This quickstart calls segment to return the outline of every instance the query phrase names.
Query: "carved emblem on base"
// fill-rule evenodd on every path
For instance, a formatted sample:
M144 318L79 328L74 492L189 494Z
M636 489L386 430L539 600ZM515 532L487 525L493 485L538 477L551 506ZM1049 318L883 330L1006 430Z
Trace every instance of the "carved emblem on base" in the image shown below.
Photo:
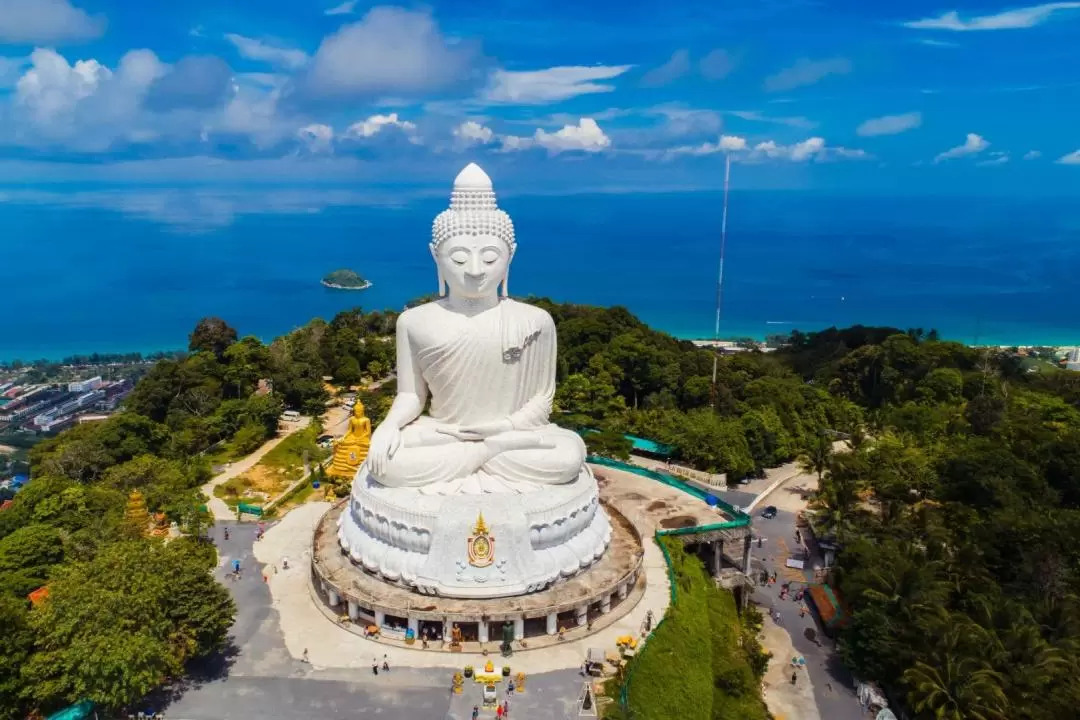
M480 568L490 566L494 561L494 537L490 534L481 512L473 529L473 534L467 539L467 550L470 565Z

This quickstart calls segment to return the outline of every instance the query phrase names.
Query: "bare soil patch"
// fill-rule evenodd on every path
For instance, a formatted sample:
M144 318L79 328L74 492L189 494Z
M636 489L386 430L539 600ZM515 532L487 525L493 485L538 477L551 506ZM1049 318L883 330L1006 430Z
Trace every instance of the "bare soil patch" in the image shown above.
M662 519L659 524L664 528L669 529L691 527L697 525L697 521L692 516L682 515L678 515Z

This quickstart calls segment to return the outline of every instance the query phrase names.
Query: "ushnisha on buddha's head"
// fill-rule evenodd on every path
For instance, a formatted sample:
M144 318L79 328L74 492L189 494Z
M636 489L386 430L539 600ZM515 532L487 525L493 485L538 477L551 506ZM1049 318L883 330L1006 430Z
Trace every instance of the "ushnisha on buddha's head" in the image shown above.
M440 295L466 299L475 299L495 296L501 284L503 297L508 296L508 270L516 248L513 225L508 215L497 207L491 180L478 165L470 163L455 179L450 208L442 212L434 221L430 248L438 269Z

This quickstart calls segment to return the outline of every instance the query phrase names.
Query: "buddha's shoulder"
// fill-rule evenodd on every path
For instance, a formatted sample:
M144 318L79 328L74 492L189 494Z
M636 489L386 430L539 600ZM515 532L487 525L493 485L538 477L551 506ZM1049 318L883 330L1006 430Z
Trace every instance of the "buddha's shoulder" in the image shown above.
M536 325L541 326L554 326L554 321L550 314L544 309L531 304L517 301L510 299L502 301L510 308L521 317L530 321Z
M419 324L423 324L428 323L446 312L437 300L411 307L403 311L399 316L397 322L404 327L414 327Z

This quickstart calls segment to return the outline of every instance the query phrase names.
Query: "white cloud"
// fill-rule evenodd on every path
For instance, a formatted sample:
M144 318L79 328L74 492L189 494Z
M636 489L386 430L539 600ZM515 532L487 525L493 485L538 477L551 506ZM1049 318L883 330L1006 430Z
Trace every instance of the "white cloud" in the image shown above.
M419 144L420 140L415 134L417 127L413 122L400 119L397 113L373 115L364 120L356 122L348 127L345 133L345 137L356 138L371 138L380 133L387 128L395 128L405 133L414 144Z
M0 43L15 44L32 44L51 45L89 40L101 36L105 29L106 23L103 16L92 16L82 9L73 7L68 0L0 0Z
M646 115L663 117L666 122L662 130L665 134L671 136L680 136L707 133L707 134L718 133L723 125L723 118L721 113L711 110L687 108L672 104L654 106L644 111ZM595 120L598 115L591 115Z
M816 123L802 116L779 117L767 116L758 111L725 111L728 115L749 121L784 125L792 127L808 129L816 127Z
M645 73L640 84L644 87L659 87L670 83L686 75L690 70L691 65L689 52L685 49L680 49L675 51L667 62Z
M740 152L745 151L750 147L744 137L728 135L723 135L716 143L708 142L693 146L683 146L670 149L664 154L669 157L681 155L708 155L723 152Z
M902 114L884 116L867 120L858 126L856 133L861 136L873 136L898 134L919 127L922 122L921 112L909 112Z
M814 84L831 75L843 75L851 72L852 68L851 62L847 58L838 57L829 59L814 61L807 58L799 58L794 65L766 78L764 84L764 91L769 92L781 92L790 90L800 87Z
M1010 158L1007 152L997 151L989 153L989 159L976 163L978 166L991 166L1002 165L1009 162Z
M1040 158L1042 154L1039 150L1031 150L1024 154L1022 158L1024 160L1032 160Z
M698 64L699 71L703 77L709 80L719 80L731 73L735 66L735 61L726 50L717 48L711 51L700 60Z
M491 103L518 104L542 104L551 103L586 94L610 92L616 88L612 85L596 82L616 78L630 69L631 65L615 66L563 66L534 71L514 71L498 70L493 73L483 99Z
M933 47L950 48L960 47L958 43L934 39L928 38L920 38L917 42L920 44Z
M753 147L753 153L772 159L785 159L797 162L801 162L810 159L823 152L825 148L825 140L820 137L813 137L804 141L790 145L779 145L772 140L759 143Z
M128 139L149 138L153 133L133 125L142 101L153 82L165 73L166 68L150 50L133 50L123 56L114 72L95 59L79 60L72 64L54 50L38 48L30 55L31 66L15 84L15 110L36 137L46 141L71 140L82 149L100 149L117 137L124 136Z
M235 46L239 54L244 58L294 70L304 66L308 61L308 56L302 50L277 46L266 42L232 33L228 33L223 37Z
M536 130L535 140L538 145L555 154L565 151L580 150L588 152L597 152L609 147L611 143L610 139L593 118L581 118L577 126L567 125L555 133L548 133L541 129Z
M935 157L934 162L939 162L950 159L978 154L985 150L991 144L979 135L974 133L968 133L963 144L952 148L939 154Z
M304 86L314 94L337 97L389 93L400 95L445 88L463 79L470 70L475 51L471 44L453 41L443 36L430 13L383 6L371 9L360 21L342 26L337 32L325 38L313 57Z
M568 124L558 131L550 133L538 128L532 137L522 137L509 135L499 136L502 151L518 151L538 147L546 149L551 156L568 151L599 152L611 147L611 141L593 118L581 118L577 124Z
M718 144L720 150L731 152L746 150L748 144L744 138L736 136L722 136Z
M726 135L719 138L717 142L708 142L697 145L671 148L659 155L666 160L683 155L700 156L718 153L730 153L733 159L743 162L763 162L769 160L789 161L798 163L810 161L821 162L840 159L866 159L871 156L862 150L827 145L822 137L812 137L804 141L788 145L782 145L771 140L760 142L752 146L743 137Z
M1080 2L1055 2L1005 11L990 15L977 16L962 20L957 11L949 11L939 16L902 23L905 27L916 29L958 31L987 31L1011 29L1022 29L1034 27L1048 20L1056 12L1080 9Z
M324 14L329 16L340 15L345 15L353 13L358 2L358 0L347 0L340 4L324 11Z
M311 124L301 128L297 132L297 136L310 152L315 153L319 153L332 152L333 148L334 131L330 126L323 124Z
M218 132L241 135L250 138L257 148L263 149L271 147L292 135L295 125L280 116L278 106L281 94L279 89L268 90L255 84L243 83L234 83L232 96L218 116L208 121L205 132Z
M1054 162L1065 165L1080 165L1080 150L1076 150L1061 157Z
M29 57L4 57L0 56L0 89L12 87L17 79L21 76L23 70L30 61Z
M452 133L454 137L459 139L463 144L470 145L480 144L484 145L489 144L495 141L495 133L489 128L475 121L466 121L455 127Z

